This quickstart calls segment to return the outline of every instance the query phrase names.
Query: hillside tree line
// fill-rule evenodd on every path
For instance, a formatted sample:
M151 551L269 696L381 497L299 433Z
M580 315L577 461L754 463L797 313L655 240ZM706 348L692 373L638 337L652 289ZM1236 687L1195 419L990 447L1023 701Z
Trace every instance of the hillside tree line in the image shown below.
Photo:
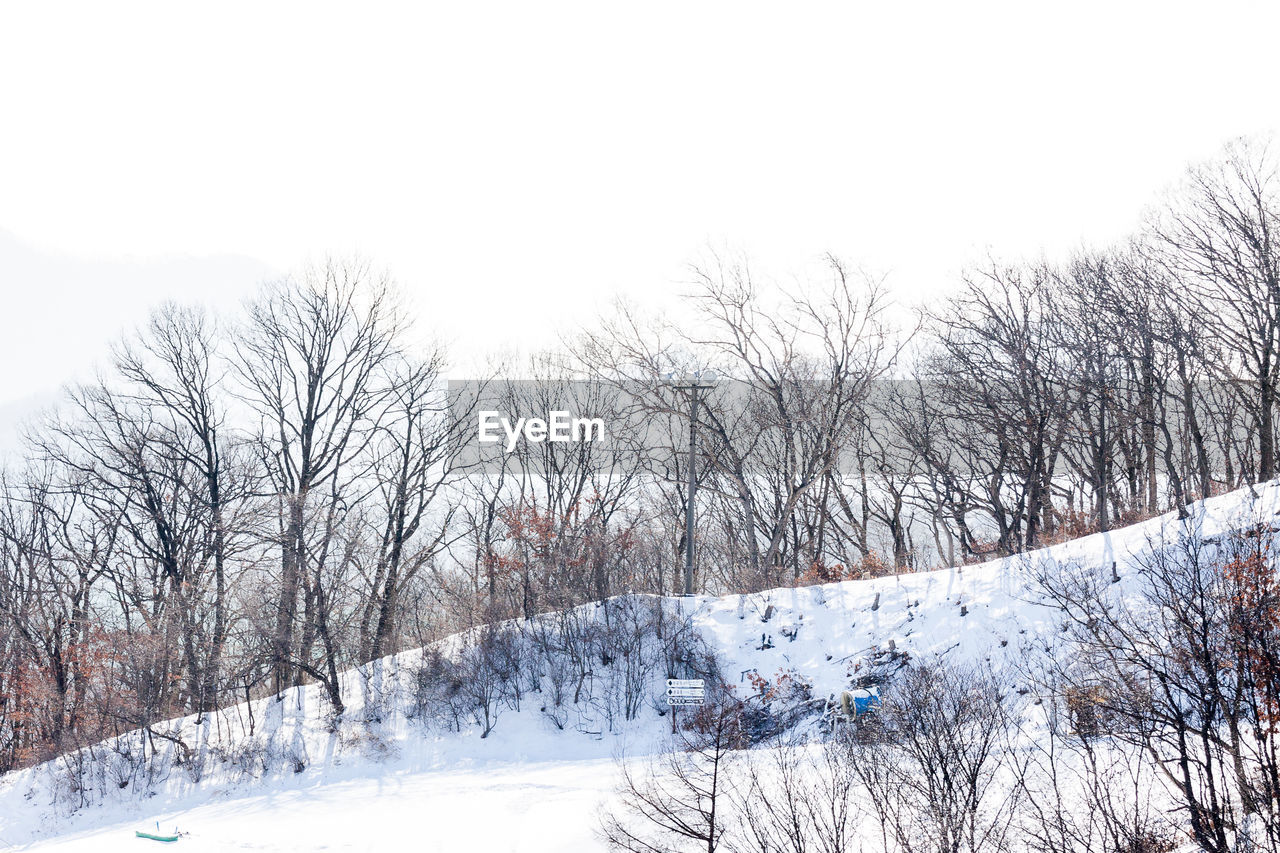
M266 286L234 317L169 303L116 345L96 380L69 389L61 406L28 426L23 454L0 475L0 772L115 734L305 683L320 683L339 714L342 670L468 628L634 592L679 592L689 479L697 481L695 588L717 594L927 569L1011 554L1191 505L1212 494L1275 478L1280 364L1280 155L1263 140L1240 140L1189 173L1125 244L1054 259L994 260L970 269L945 297L910 313L890 300L887 284L832 256L812 279L784 288L759 278L745 259L716 257L697 268L680 318L652 318L625 304L566 343L566 352L532 358L510 392L531 412L572 379L584 411L617 404L607 389L627 389L626 411L597 412L623 428L606 443L523 443L498 466L470 459L478 400L448 394L446 350L421 347L391 279L363 262L333 259ZM660 377L710 367L726 379L702 397L691 456L688 394Z

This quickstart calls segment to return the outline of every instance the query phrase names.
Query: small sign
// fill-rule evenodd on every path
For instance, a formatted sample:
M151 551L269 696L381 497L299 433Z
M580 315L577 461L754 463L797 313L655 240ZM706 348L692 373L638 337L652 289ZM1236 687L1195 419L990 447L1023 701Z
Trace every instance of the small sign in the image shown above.
M701 679L667 679L666 701L669 706L703 705L705 698L705 681Z

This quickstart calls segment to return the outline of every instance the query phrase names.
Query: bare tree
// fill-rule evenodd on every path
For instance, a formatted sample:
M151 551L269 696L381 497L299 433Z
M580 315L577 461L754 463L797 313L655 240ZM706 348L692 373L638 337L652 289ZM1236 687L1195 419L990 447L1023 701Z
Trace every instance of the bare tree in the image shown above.
M1198 529L1198 516L1191 516L1170 540L1156 543L1132 569L1137 578L1122 597L1115 593L1109 571L1047 563L1037 569L1040 585L1069 618L1072 689L1089 699L1090 715L1107 714L1110 735L1143 750L1183 813L1188 831L1201 850L1223 853L1235 849L1234 833L1251 816L1262 817L1274 848L1280 840L1275 834L1278 781L1275 721L1280 713L1280 668L1276 650L1280 621L1272 561L1272 534L1260 526L1208 542Z
M63 488L56 476L56 467L46 464L28 469L20 480L1 479L0 501L0 623L5 665L0 676L5 686L0 703L0 743L2 767L47 759L54 754L109 735L102 718L94 719L88 704L90 678L111 678L112 673L92 670L86 653L95 630L91 595L115 556L117 519L84 511L76 491Z
M844 737L836 737L818 742L801 741L778 744L767 750L747 752L740 763L739 774L743 779L733 790L731 796L740 828L730 843L731 849L745 853L844 853L858 848L862 827L856 778L848 763L849 754Z
M669 853L681 850L703 850L712 853L721 848L727 831L726 813L732 786L730 767L737 751L746 745L737 709L706 706L695 719L693 728L680 731L674 749L660 755L640 772L620 760L622 779L618 792L621 802L617 811L603 815L601 835L612 849L641 853Z
M235 439L227 424L215 325L203 312L168 304L154 313L147 328L137 339L116 349L115 369L127 384L123 393L168 416L172 439L169 443L172 452L182 455L194 472L199 502L208 515L204 546L212 576L212 623L206 635L200 637L201 654L207 655L199 685L193 685L196 710L213 711L218 705L223 652L230 628L228 563L236 547L235 534L242 529L234 514L253 487Z
M1271 140L1240 139L1230 144L1219 158L1192 168L1170 203L1153 214L1148 227L1164 248L1163 261L1196 300L1205 306L1207 316L1222 318L1205 329L1221 342L1229 357L1225 379L1244 378L1235 385L1250 414L1257 450L1256 481L1272 480L1277 471L1275 410L1280 389L1280 229L1280 165Z
M1007 742L1009 702L1004 684L977 669L939 664L907 668L895 680L877 715L859 723L850 737L850 766L881 824L886 849L905 851L997 851L1009 848L1017 794L1004 787L1002 776L1014 759Z
M992 264L969 275L961 294L930 314L936 349L922 364L923 383L915 400L926 409L922 412L903 411L911 417L902 428L948 501L965 552L976 555L992 550L1009 555L1034 546L1053 524L1052 487L1076 403L1065 368L1069 362L1052 332L1056 317L1052 270L1045 264L1015 266ZM997 533L994 548L986 550L973 534L974 523L963 514L981 510Z
M340 514L351 505L342 491L359 478L355 467L378 433L390 392L385 370L398 351L403 324L387 277L374 275L365 264L332 260L295 278L276 283L248 307L248 320L236 341L236 365L243 387L243 399L257 413L260 461L275 492L281 516L275 537L280 549L280 581L271 640L271 679L275 690L299 683L302 672L315 669L311 659L315 638L332 649L323 565L316 561ZM338 704L336 660L326 651L323 675ZM299 627L297 613L302 592L304 616Z
M379 542L360 624L361 660L374 660L392 651L402 591L449 542L455 506L449 506L432 518L440 494L459 476L458 459L465 431L471 427L476 397L451 401L443 385L444 352L437 351L421 362L405 362L391 380L387 414L377 439L371 444L372 472L378 496Z

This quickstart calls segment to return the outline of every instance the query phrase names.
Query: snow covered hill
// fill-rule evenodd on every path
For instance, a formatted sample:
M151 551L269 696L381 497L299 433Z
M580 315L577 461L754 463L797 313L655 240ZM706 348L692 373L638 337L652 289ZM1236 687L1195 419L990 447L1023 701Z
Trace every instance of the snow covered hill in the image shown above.
M347 713L335 721L317 686L162 725L150 737L139 733L0 778L0 846L45 850L147 849L156 843L134 837L135 830L180 830L187 850L399 849L446 850L601 850L595 831L597 810L612 796L616 754L642 755L659 747L671 722L662 703L664 668L642 670L641 700L632 715L610 716L567 700L561 712L547 713L549 686L504 707L490 730L468 718L456 727L430 723L414 712L414 678L424 659L424 651L402 653L344 676ZM1182 522L1173 513L1132 527L1083 538L1028 555L955 569L737 596L657 600L640 598L677 623L689 622L719 658L721 676L741 698L786 676L819 699L834 696L887 661L938 656L1004 667L1051 648L1062 614L1041 601L1031 569L1049 559L1080 571L1115 570L1117 594L1124 595L1128 565L1160 541L1190 527L1207 539L1229 529L1280 516L1280 483L1209 499ZM470 640L458 635L439 645L457 654ZM603 666L614 681L623 678L618 661Z

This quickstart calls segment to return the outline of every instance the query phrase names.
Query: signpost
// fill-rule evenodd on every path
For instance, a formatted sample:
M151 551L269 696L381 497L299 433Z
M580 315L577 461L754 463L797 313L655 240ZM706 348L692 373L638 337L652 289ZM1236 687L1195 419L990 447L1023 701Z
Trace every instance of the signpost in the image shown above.
M703 679L667 679L666 701L669 706L704 705L705 695L705 683Z

